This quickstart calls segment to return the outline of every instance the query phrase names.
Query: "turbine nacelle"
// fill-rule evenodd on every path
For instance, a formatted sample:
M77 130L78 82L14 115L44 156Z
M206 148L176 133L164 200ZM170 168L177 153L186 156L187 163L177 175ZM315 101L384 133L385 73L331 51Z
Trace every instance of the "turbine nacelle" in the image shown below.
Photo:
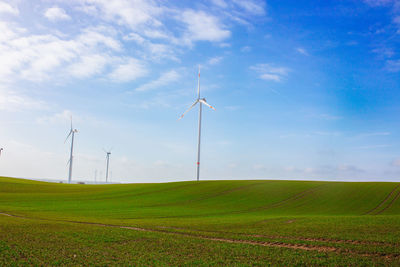
M195 105L196 107L196 104L201 103L199 104L203 104L209 107L214 110L216 110L215 108L207 103L205 98L200 98L198 99L183 113L178 120L182 119L186 113L190 111Z

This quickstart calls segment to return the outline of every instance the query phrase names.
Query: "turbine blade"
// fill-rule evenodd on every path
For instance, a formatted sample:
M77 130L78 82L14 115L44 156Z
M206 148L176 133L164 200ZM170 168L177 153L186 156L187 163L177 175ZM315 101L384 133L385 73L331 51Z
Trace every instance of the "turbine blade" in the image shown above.
M213 106L209 105L205 100L206 99L201 99L198 101L209 107L215 110L216 110Z
M70 159L69 159L66 165L68 166L70 163Z
M72 133L73 132L72 129L71 130L67 136L64 142L65 144L66 142L67 141L69 137Z
M72 119L72 114L70 117L71 127L71 132L73 128Z
M198 100L200 97L200 64L198 67Z
M200 100L196 100L186 111L182 114L178 120L182 119L186 113L190 111L199 101Z

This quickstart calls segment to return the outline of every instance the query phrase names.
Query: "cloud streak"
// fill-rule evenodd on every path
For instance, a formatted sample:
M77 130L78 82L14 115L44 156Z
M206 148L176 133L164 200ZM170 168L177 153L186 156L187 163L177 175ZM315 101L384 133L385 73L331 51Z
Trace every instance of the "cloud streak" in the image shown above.
M290 70L289 68L283 67L278 67L274 66L271 64L258 64L249 68L259 74L259 78L264 80L278 82L282 81L283 78L287 76Z
M148 83L144 84L135 90L141 92L150 90L164 86L170 84L170 83L178 81L180 77L180 74L175 70L171 70L164 73L157 79Z

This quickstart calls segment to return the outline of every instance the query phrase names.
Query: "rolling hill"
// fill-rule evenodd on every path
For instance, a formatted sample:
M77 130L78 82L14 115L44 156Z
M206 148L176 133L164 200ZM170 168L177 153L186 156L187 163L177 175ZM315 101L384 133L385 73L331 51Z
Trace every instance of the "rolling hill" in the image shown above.
M114 236L116 230L125 232L121 237L125 236L128 229L137 231L136 235L157 235L159 240L168 237L166 243L171 242L171 238L182 238L191 243L199 239L213 247L216 241L232 245L228 250L221 249L222 256L237 245L246 246L246 251L261 253L258 246L262 246L274 255L280 251L297 251L284 257L300 264L357 264L361 263L386 264L398 263L400 256L399 246L400 234L400 183L360 182L289 181L273 180L178 182L167 183L96 185L60 184L1 177L0 184L0 226L3 230L13 232L16 237L28 226L43 234L47 231L39 226L44 224L51 229L60 227L85 229L85 233L92 232L85 238L90 239L97 235L98 228L110 228L111 234L102 232L102 236ZM196 264L194 260L164 262L165 258L157 258L162 264ZM273 263L289 264L279 257L272 256L268 259ZM326 256L315 262L306 256L313 254ZM238 263L251 264L255 262L245 258ZM198 263L207 265L217 262L205 260ZM3 232L2 238L12 243L10 237L6 237ZM99 239L99 244L108 245L103 239ZM300 258L296 256L299 251L305 254ZM54 242L47 234L45 240ZM94 264L106 262L96 259ZM156 256L146 254L151 260ZM7 257L3 257L3 263L7 263ZM76 263L67 261L61 264ZM243 252L238 248L238 255ZM144 264L152 264L146 260ZM115 261L119 264L125 262Z

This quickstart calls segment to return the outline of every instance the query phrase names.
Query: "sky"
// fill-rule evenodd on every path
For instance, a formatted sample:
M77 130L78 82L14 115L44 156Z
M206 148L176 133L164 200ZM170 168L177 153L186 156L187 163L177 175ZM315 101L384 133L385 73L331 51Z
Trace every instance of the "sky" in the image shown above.
M4 148L0 158L0 176L67 180L70 141L63 143L70 129L70 116L78 132L75 137L73 181L105 181L105 150L113 149L110 159L110 179L115 182L162 182L195 180L196 171L198 109L194 109L181 120L177 120L196 98L198 65L201 69L201 93L216 110L203 108L201 179L287 179L365 181L400 181L400 0L351 0L321 1L202 0L196 1L144 0L86 0L48 1L0 0L0 147Z

